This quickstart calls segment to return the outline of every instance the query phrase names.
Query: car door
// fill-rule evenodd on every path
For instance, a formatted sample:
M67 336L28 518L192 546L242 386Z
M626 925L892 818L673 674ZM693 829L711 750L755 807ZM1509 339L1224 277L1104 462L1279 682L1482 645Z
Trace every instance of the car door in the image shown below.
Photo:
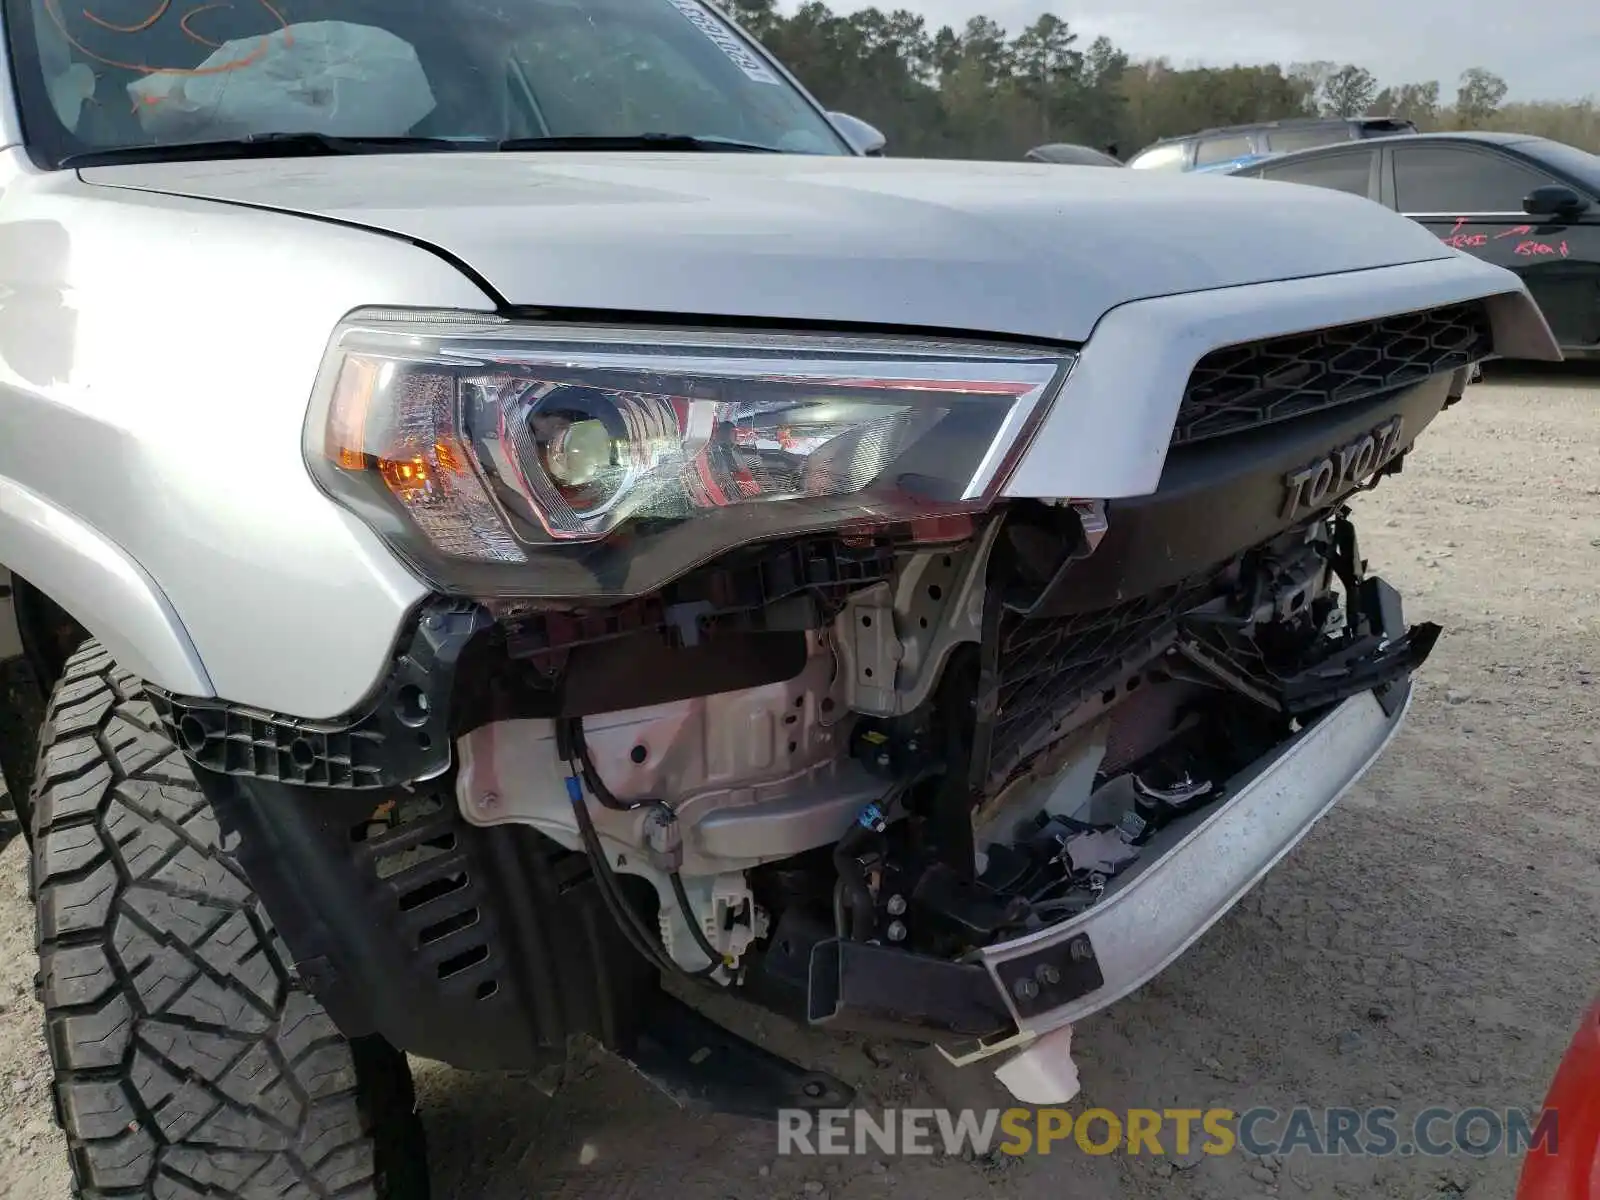
M1528 216L1522 202L1534 189L1554 183L1567 184L1528 161L1491 147L1454 144L1388 146L1392 175L1389 192L1395 208L1430 229L1449 245L1515 271L1523 278L1563 349L1592 351L1600 347L1600 213L1591 194L1587 211L1567 216Z
M1267 162L1255 173L1264 179L1323 187L1373 199L1378 197L1379 177L1377 166L1379 156L1376 148L1357 145L1347 149L1331 150L1279 163Z

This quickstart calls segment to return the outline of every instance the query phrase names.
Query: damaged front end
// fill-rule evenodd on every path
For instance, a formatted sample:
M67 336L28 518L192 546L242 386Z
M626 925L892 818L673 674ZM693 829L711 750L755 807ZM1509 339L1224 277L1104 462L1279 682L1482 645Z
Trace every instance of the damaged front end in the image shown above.
M1247 780L1348 699L1362 696L1389 718L1404 701L1407 676L1431 650L1437 627L1404 628L1393 589L1362 572L1347 514L1341 511L1291 530L1199 577L1106 609L1042 616L1004 598L1027 587L1004 573L997 547L1038 539L1042 527L996 517L965 542L903 550L885 580L851 591L821 629L806 631L804 665L771 685L584 718L576 748L555 719L490 722L463 736L457 789L464 814L476 824L527 823L568 845L584 842L566 787L574 763L594 803L589 816L620 871L648 879L659 903L659 939L678 967L745 986L752 997L823 1027L906 1038L994 1041L1048 1027L1047 1013L1108 989L1092 924L1060 942L1040 936L1075 927L1231 802ZM1068 509L1059 529L1078 529L1066 560L1090 548L1081 513ZM1062 955L1029 954L1021 975L1017 955L1048 940ZM674 874L696 922L685 922ZM1118 996L1143 979L1116 981Z
M891 759L907 740L944 745L952 773L898 804L906 819L868 837L852 832L841 917L818 935L807 970L807 1015L814 1024L899 1036L934 1030L957 1058L979 1057L1087 1015L1144 982L1201 932L1300 835L1377 749L1375 744L1343 762L1318 761L1299 794L1277 795L1260 814L1259 779L1292 765L1347 701L1366 718L1378 743L1397 725L1411 673L1433 648L1437 626L1404 627L1397 595L1380 579L1363 576L1347 514L1341 511L1290 531L1201 576L1108 608L1043 616L1003 604L972 651L977 690L927 714L871 723ZM939 986L936 973L910 956L931 956L949 965ZM1172 875L1208 876L1174 888ZM922 1008L908 1015L905 997L915 994Z
M158 707L181 746L216 779L220 810L245 832L242 857L309 981L347 1032L377 1031L408 1051L467 1066L547 1066L578 1033L618 1048L656 1077L694 1074L671 1050L712 1035L661 1032L658 977L705 983L817 1027L935 1043L959 1063L1022 1047L1129 993L1181 953L1306 832L1392 737L1439 628L1405 624L1398 595L1361 558L1347 499L1400 467L1417 434L1455 398L1490 343L1482 306L1460 306L1218 351L1195 367L1157 491L1135 499L1000 499L995 487L1026 442L1029 413L1067 369L996 353L987 383L940 402L942 415L806 400L832 432L811 442L794 428L732 427L722 466L709 449L687 464L690 497L730 530L738 487L865 487L865 461L971 463L953 484L907 473L872 513L829 527L826 505L798 531L692 552L675 518L629 542L602 501L586 534L583 489L528 484L510 435L445 429L433 389L407 428L431 449L408 461L368 434L325 447L350 505L380 528L400 528L378 485L429 534L402 542L426 570L469 537L489 549L465 569L473 595L431 601L372 704L349 721L312 723L157 694ZM516 488L551 506L545 529L570 579L634 581L650 563L667 575L628 598L535 599L510 582L522 543L485 536L484 523L519 521ZM572 411L566 468L605 453L595 393L542 364L551 382L516 392L501 414L571 393ZM817 485L784 481L771 464L838 442L840 428L854 439ZM620 351L599 370L632 422L657 401ZM835 1084L744 1059L735 1074L775 1069L796 1104L838 1099ZM923 365L850 363L865 387L905 389ZM458 394L477 405L514 375L492 355ZM778 404L809 362L774 361L760 380ZM679 397L715 392L721 363L699 358ZM699 401L675 399L654 417L693 431ZM715 449L726 407L708 409L701 444ZM632 467L645 476L671 452L655 447Z

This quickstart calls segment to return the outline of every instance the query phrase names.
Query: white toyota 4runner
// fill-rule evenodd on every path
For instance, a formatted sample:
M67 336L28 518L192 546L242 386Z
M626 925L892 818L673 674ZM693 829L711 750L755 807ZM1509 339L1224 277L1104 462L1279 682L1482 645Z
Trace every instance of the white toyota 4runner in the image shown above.
M1484 358L1557 356L1522 284L1372 203L1319 189L1047 165L895 160L864 123L823 111L775 61L701 0L282 0L213 4L3 0L0 176L0 760L31 845L46 1030L74 1173L84 1196L413 1196L426 1184L406 1058L557 1073L574 1036L596 1039L682 1098L747 1113L848 1104L848 1088L739 1040L683 1000L716 989L822 1029L932 1042L957 1062L984 1060L1025 1101L1070 1093L1069 1027L1168 965L1294 844L1394 735L1438 627L1412 624L1361 555L1345 501L1399 467Z

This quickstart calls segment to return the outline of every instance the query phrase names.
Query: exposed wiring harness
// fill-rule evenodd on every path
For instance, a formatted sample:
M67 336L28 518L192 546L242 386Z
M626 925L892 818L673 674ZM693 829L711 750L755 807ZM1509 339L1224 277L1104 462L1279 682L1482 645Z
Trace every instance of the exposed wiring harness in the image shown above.
M672 808L657 798L623 802L610 792L595 770L583 733L581 718L566 718L556 722L557 748L569 771L566 785L581 839L595 873L595 879L604 903L634 949L662 971L695 980L707 978L724 965L723 956L711 945L696 917L678 870L668 873L671 888L693 939L710 961L706 967L691 971L676 962L654 934L649 931L636 909L628 902L599 837L585 794L586 789L605 808L626 813L653 806L667 823L677 821Z
M921 783L944 773L944 764L934 761L890 788L880 801L866 805L834 846L832 860L837 876L833 894L833 911L836 933L841 938L857 941L869 941L876 918L876 903L862 858L865 852L886 833L896 808L910 791Z
M887 818L881 806L875 803L866 806L836 844L831 855L838 880L834 893L835 921L839 936L863 942L869 938L875 918L875 902L861 857L869 842L887 830Z
M661 799L621 800L608 789L595 768L586 743L581 718L564 718L556 722L557 752L570 771L565 782L583 845L593 867L603 901L634 949L662 971L695 980L707 978L725 965L723 956L712 946L697 919L679 870L667 873L671 889L695 944L710 961L706 967L691 971L676 962L627 900L598 835L585 793L591 794L603 808L623 813L652 807L666 824L676 823L676 813ZM867 805L836 845L832 857L838 877L834 891L834 917L839 936L857 940L869 939L875 916L875 904L860 856L870 842L885 833L895 808L915 786L944 772L943 763L934 761L888 789L881 801Z

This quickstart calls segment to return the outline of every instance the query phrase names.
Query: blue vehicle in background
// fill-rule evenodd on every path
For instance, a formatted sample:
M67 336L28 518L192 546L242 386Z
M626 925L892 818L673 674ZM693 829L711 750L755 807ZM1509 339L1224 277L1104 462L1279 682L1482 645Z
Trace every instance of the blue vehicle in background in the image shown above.
M1346 118L1300 118L1214 128L1155 142L1137 153L1126 163L1130 168L1182 172L1226 173L1276 155L1351 141L1418 132L1411 120L1365 116Z

